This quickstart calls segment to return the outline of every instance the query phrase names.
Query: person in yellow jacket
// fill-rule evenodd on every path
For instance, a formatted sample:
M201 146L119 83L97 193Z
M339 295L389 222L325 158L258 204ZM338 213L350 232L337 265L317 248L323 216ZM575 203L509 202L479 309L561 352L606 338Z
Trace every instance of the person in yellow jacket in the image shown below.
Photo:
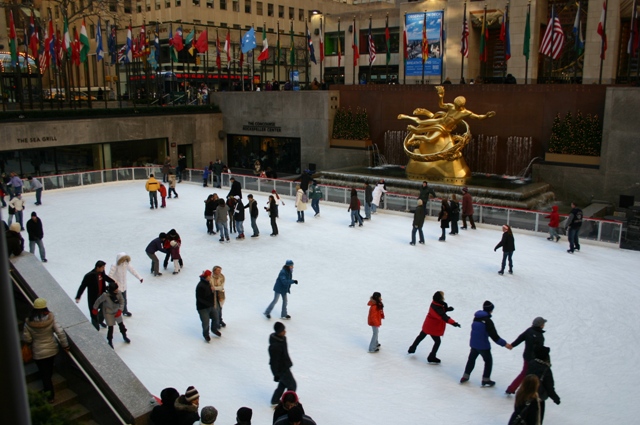
M157 193L160 187L160 182L156 179L155 179L153 174L150 174L150 176L146 183L145 188L149 193L150 205L150 209L158 208L158 204Z

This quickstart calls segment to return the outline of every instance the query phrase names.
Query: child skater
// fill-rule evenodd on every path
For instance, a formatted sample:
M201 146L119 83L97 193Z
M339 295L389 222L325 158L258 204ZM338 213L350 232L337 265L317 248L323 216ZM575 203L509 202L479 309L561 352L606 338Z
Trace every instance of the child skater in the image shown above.
M369 347L369 353L374 353L379 351L380 344L378 342L378 333L381 322L384 317L383 305L381 295L379 292L374 292L368 303L370 307L368 317L368 325L372 327L372 332L373 332Z
M548 240L557 242L561 239L558 233L558 230L560 219L558 211L558 206L554 205L550 214L543 217L549 219L549 224L548 224L550 236L546 239Z
M124 340L127 344L131 342L126 334L127 330L123 322L122 313L124 306L124 299L118 290L118 285L113 282L109 284L107 291L102 293L96 300L94 304L91 312L94 316L98 315L98 310L102 304L102 310L108 329L107 340L110 347L114 348L112 343L113 335L113 326L117 323Z
M159 187L159 192L161 196L161 202L162 200L161 207L161 208L165 208L166 206L166 204L167 190L165 185L161 183Z
M503 276L506 263L508 259L509 268L508 273L513 275L513 266L512 257L515 250L515 246L514 237L510 226L506 224L502 226L503 234L501 241L494 247L494 253L498 248L502 247L503 253L503 257L500 271L497 273Z
M441 343L441 338L444 334L447 323L455 327L460 327L460 324L456 322L445 313L454 310L454 307L449 307L444 300L444 291L437 291L433 296L431 305L423 324L422 329L412 345L408 349L409 354L415 353L417 347L422 340L428 335L432 337L434 344L432 349L427 359L429 363L438 364L441 362L436 356L438 350Z
M177 274L179 273L181 269L180 262L181 258L180 251L180 246L181 246L180 242L176 240L172 240L170 243L170 247L171 257L173 260L174 265L174 269L173 274Z

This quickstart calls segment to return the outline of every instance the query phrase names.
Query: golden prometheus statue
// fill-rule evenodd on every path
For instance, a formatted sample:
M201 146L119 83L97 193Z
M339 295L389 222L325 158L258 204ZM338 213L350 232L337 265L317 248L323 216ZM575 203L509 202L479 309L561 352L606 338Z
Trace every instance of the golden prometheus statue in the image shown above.
M470 176L471 172L462 155L462 149L468 144L471 139L470 127L464 119L468 117L476 119L483 119L495 116L495 112L491 111L483 115L478 115L465 108L466 99L462 96L455 97L453 104L443 102L445 90L443 86L437 86L436 90L439 97L439 107L444 110L434 113L422 108L418 108L413 111L413 115L426 116L426 119L402 114L398 115L398 119L410 119L418 125L408 125L409 134L405 138L403 146L406 154L410 158L406 168L407 177L421 180L427 178L442 180L451 179L463 179ZM466 131L462 134L452 134L461 122L464 126Z

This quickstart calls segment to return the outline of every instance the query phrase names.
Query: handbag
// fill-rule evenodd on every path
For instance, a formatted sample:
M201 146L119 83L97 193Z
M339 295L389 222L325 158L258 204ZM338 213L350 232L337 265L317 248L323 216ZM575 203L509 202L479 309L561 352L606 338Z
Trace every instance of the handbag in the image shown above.
M32 361L33 357L33 355L31 345L24 343L22 345L22 355L23 363L27 364L28 363Z
M529 407L531 403L532 402L527 402L525 408L517 415L511 420L510 420L508 425L528 425L525 421L522 416L524 413Z

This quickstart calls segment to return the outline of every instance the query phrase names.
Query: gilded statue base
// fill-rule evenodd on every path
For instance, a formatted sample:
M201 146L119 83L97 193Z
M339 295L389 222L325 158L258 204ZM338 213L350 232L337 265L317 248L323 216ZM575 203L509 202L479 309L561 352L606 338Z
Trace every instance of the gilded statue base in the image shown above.
M404 141L403 146L405 153L409 158L409 162L406 167L406 174L409 179L418 180L434 180L452 183L464 183L467 178L471 176L471 172L462 155L462 150L471 141L471 134L470 127L464 118L483 119L494 116L495 112L491 111L484 115L478 115L465 108L466 99L461 96L455 98L453 104L443 103L444 93L444 86L436 87L439 98L439 107L444 110L433 113L423 108L418 108L413 111L414 116L400 114L397 119L408 119L416 123L407 127L409 132ZM465 128L461 134L454 134L460 124Z

